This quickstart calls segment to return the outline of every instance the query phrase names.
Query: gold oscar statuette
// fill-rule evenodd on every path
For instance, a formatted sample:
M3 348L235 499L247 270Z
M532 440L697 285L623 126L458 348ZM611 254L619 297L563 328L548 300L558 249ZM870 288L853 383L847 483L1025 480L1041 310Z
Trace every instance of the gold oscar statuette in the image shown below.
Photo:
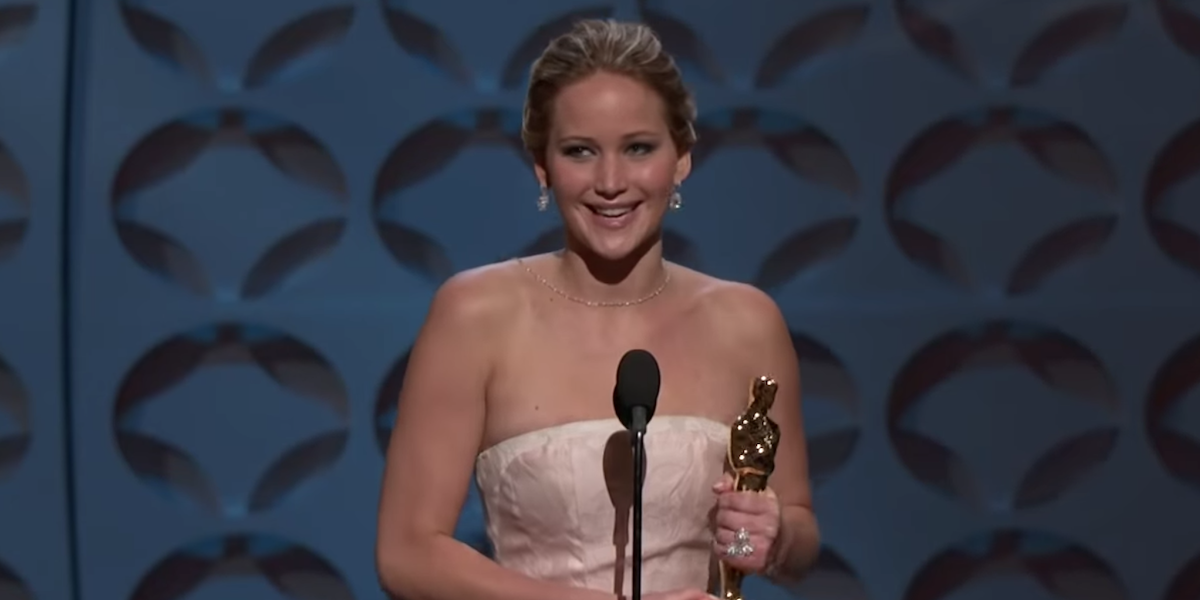
M779 426L767 416L774 402L778 386L776 380L763 376L752 381L747 407L732 424L727 454L727 462L733 476L735 491L763 492L775 467L775 457L780 437ZM724 600L744 600L741 589L745 574L722 561L720 565L720 597Z

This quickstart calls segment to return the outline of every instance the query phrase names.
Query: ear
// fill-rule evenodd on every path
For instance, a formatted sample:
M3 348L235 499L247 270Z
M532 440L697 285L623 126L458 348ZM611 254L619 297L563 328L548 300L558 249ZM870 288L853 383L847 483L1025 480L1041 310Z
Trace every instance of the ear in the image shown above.
M675 177L676 184L678 185L687 179L690 174L692 167L692 156L690 151L680 156L677 162Z
M535 175L541 187L545 188L549 188L548 174L543 164L539 161L534 163L534 169Z

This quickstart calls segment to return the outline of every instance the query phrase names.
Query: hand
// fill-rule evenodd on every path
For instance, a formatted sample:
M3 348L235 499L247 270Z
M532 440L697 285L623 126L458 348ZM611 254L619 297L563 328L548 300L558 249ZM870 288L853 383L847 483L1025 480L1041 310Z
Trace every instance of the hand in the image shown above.
M718 497L715 524L716 528L712 550L720 560L741 571L753 574L763 573L771 562L775 549L775 544L781 525L781 509L777 496L769 487L762 492L738 492L733 489L733 476L726 474L712 487ZM743 528L749 537L748 541L753 550L747 556L729 556L726 551L736 542L736 532Z
M642 595L643 600L711 600L715 597L699 589L681 589L664 592L658 592Z

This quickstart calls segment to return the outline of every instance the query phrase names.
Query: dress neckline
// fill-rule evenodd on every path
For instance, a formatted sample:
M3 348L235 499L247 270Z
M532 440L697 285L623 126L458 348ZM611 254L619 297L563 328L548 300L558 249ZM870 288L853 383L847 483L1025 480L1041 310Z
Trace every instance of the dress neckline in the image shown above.
M520 444L538 436L543 436L553 433L568 433L609 432L623 428L616 416L572 421L531 430L502 440L479 452L475 461L483 460L489 455L500 452L509 447ZM722 423L709 417L696 415L668 414L653 417L648 426L648 433L669 422L690 423L713 429L722 434L728 434L730 424Z

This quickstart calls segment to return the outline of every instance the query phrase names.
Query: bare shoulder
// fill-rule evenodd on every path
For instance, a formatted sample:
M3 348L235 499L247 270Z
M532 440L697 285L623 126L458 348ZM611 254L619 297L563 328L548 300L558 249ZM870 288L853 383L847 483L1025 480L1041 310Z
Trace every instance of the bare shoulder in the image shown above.
M428 321L453 323L460 326L498 326L508 321L522 304L522 288L516 278L517 271L513 261L505 261L472 268L458 273L447 280L438 288L429 309Z
M695 307L701 320L731 340L743 340L749 343L759 344L769 340L778 340L780 336L788 336L788 327L779 306L769 294L750 284L717 278L694 270L679 267L684 278L689 282Z

